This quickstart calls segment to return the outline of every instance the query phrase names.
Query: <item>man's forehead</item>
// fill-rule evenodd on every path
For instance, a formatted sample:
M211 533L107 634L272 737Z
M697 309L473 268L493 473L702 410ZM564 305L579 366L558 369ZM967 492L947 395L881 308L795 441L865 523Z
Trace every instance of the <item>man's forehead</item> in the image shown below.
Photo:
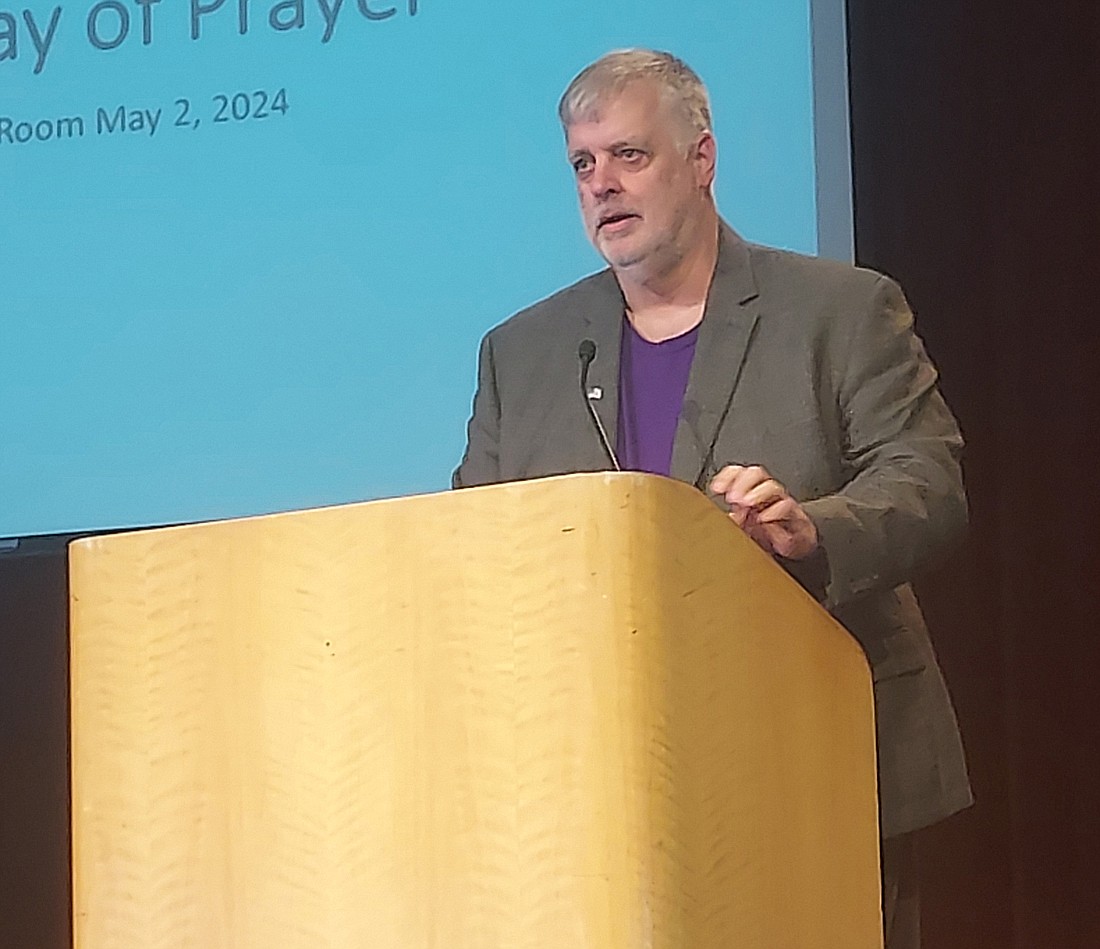
M620 91L612 92L593 102L566 127L566 138L571 148L578 141L592 141L605 146L617 141L651 136L662 127L670 128L673 121L653 84L638 81Z
M652 113L657 110L664 112L664 105L660 87L649 79L635 79L622 86L609 89L592 97L575 115L571 124L592 123L602 123L633 112Z

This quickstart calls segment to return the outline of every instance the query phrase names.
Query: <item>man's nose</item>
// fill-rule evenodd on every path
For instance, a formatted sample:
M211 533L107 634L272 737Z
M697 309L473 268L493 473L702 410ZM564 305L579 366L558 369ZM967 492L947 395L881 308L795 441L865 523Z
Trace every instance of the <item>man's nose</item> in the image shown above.
M609 195L618 193L622 190L620 178L612 162L606 159L599 158L594 162L593 172L588 182L589 187L594 197L601 198Z

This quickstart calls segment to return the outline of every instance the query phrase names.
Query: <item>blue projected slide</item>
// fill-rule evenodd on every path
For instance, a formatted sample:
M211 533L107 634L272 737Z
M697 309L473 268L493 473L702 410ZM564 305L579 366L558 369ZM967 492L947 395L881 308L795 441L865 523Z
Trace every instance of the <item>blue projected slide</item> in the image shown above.
M723 213L748 238L814 253L818 249L810 0L758 3L751 0L524 0L0 0L0 536L201 520L443 489L462 450L480 335L511 312L602 266L583 237L555 113L556 99L577 70L606 50L641 44L675 51L695 67L711 88L720 151L718 197Z

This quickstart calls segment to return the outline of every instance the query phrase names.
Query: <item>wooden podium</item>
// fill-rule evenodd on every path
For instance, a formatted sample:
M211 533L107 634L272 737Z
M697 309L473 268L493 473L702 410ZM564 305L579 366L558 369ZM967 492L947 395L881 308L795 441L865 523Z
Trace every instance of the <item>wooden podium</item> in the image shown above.
M652 476L595 474L82 540L71 547L74 933L76 949L865 949L881 946L872 687L857 643L705 498L684 484Z

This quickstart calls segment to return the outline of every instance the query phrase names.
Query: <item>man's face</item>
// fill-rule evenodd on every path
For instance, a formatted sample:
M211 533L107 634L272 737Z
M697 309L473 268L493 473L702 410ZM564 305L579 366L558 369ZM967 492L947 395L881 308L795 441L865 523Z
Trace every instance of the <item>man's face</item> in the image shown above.
M677 140L678 127L655 84L638 80L601 105L592 116L572 122L566 133L569 160L574 170L582 216L588 236L597 250L616 271L639 267L656 273L676 265L698 240L714 172L714 143L709 133L698 136L687 150Z

